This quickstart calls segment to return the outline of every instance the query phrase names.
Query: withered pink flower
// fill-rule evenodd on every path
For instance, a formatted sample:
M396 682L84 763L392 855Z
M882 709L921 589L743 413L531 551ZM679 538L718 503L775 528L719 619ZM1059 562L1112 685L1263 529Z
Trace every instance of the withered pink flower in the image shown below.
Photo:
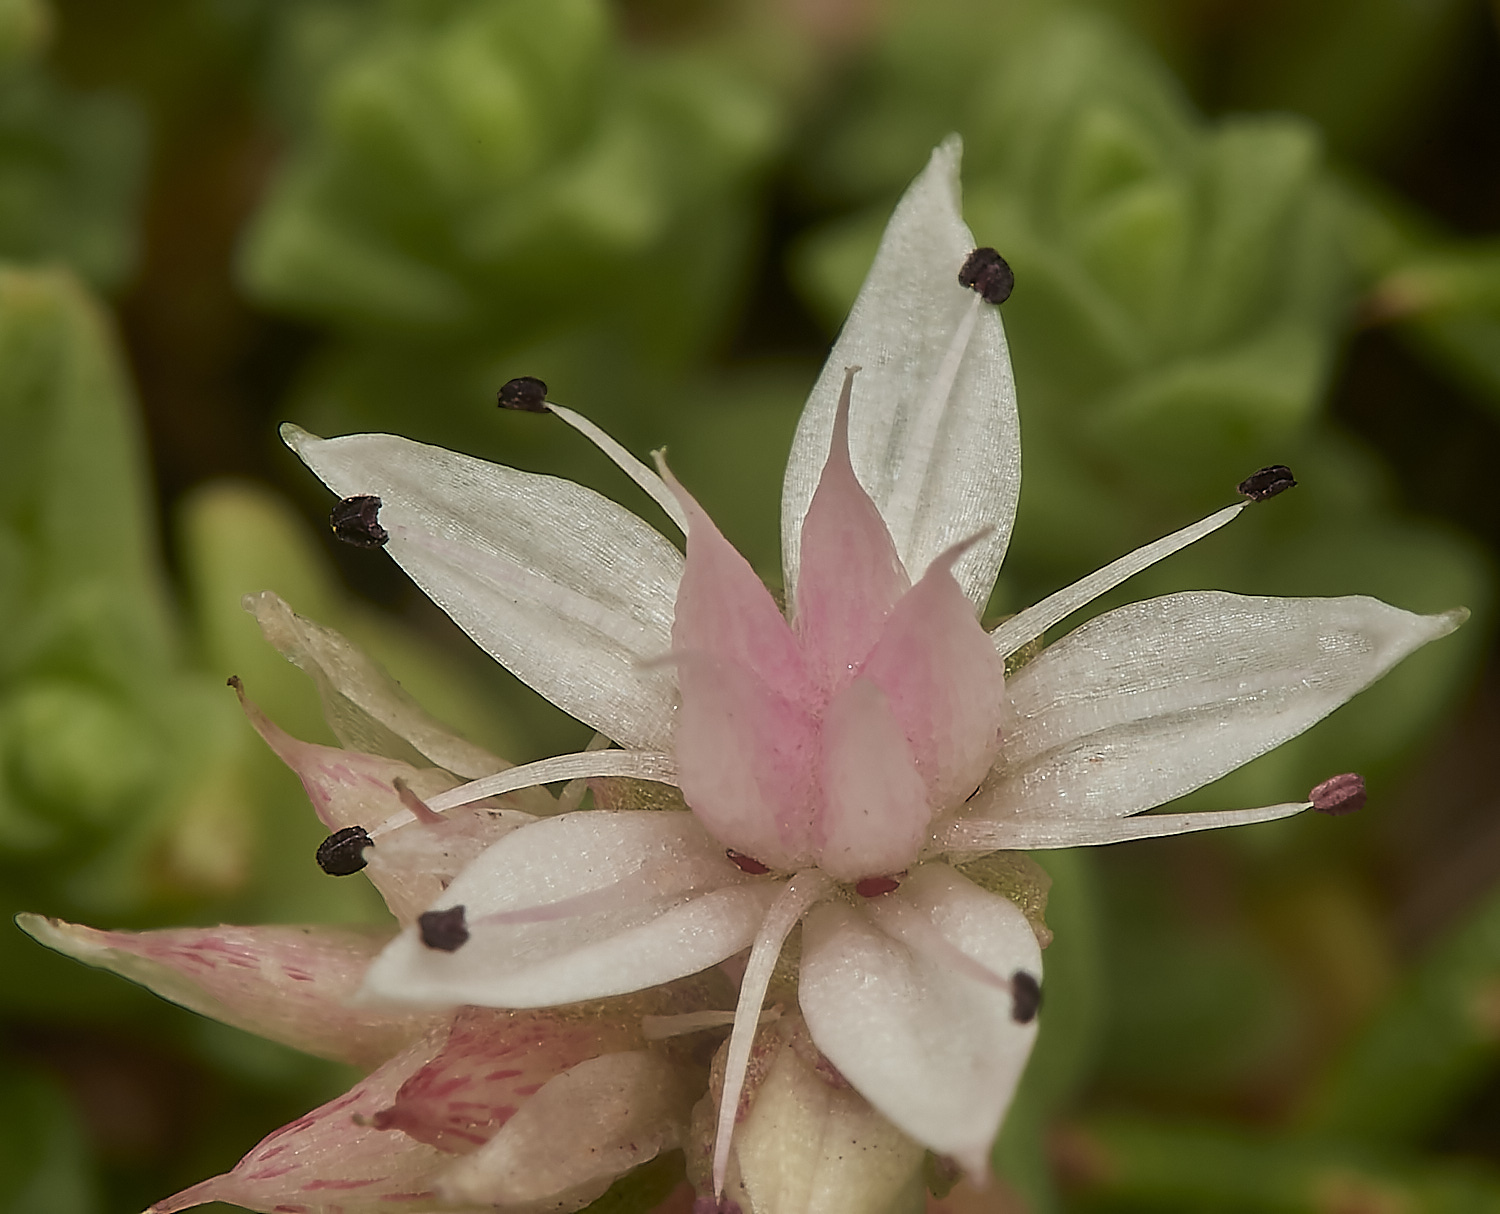
M678 785L688 810L567 812L508 832L476 858L431 905L467 934L459 948L408 927L369 968L365 997L417 1007L546 1007L668 983L750 949L728 1051L714 1154L713 1189L723 1192L742 1079L771 972L788 932L803 925L798 1000L813 1042L844 1078L899 1130L979 1177L1036 1033L1042 964L1035 934L1017 906L963 876L952 862L991 850L1091 845L1287 817L1313 801L1226 812L1144 815L1299 734L1417 648L1457 627L1464 612L1420 617L1365 597L1272 600L1209 591L1169 595L1098 615L1005 677L1005 660L1127 577L1226 524L1249 504L1243 500L1125 557L985 633L978 624L1008 542L1019 491L1018 421L1006 342L997 307L959 283L974 246L958 211L958 141L941 146L898 206L868 278L800 421L786 474L781 517L787 616L671 473L656 474L574 412L546 403L533 380L508 403L549 410L593 438L687 534L686 557L646 523L589 489L381 434L322 440L289 425L285 439L340 498L378 499L382 542L419 585L500 663L617 746L545 760L430 797L435 812L543 782L618 775ZM1245 497L1259 501L1292 484L1284 469L1246 481Z

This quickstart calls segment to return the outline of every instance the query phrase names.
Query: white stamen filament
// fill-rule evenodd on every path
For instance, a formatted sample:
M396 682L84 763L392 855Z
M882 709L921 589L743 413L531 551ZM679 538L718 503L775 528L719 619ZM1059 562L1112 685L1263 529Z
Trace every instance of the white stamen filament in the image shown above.
M658 752L612 749L603 749L558 756L511 768L449 790L427 799L427 807L435 812L441 812L487 798L547 783L604 776L635 778L676 785L676 763L671 755ZM415 820L411 811L401 810L369 832L374 838Z
M619 468L656 502L683 534L687 532L687 517L681 506L660 477L597 425L575 411L548 401L546 409L589 439Z
M976 294L957 329L919 407L913 416L902 444L903 456L895 485L881 511L898 548L904 551L915 521L917 510L926 493L926 481L938 435L951 393L974 330L983 300ZM909 570L913 578L920 577L921 570Z
M642 1017L642 1034L648 1041L663 1040L710 1029L726 1027L734 1023L735 1013L731 1011L708 1010L697 1012L668 1015L646 1015ZM773 1007L762 1012L759 1018L759 1024L764 1025L779 1020L781 1013L779 1008Z
M978 817L960 818L948 825L939 835L938 846L943 852L985 852L997 850L1034 850L1099 845L1273 821L1293 816L1313 807L1311 801L1237 810L1143 815L1118 819L1078 818L1028 818L990 819Z
M805 912L833 888L833 880L817 869L804 869L793 876L772 904L761 925L743 976L727 1052L714 1149L713 1174L715 1198L722 1195L727 1173L730 1146L749 1059L766 992L784 940Z
M1241 502L1225 508L1189 526L1137 549L1040 601L998 626L991 634L994 645L1002 656L1008 657L1039 636L1048 628L1139 572L1206 536L1234 519L1249 503Z

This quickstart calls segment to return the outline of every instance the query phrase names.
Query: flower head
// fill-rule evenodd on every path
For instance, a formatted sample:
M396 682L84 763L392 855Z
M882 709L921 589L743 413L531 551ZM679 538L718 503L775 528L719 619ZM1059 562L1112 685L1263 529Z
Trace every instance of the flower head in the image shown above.
M766 987L786 935L803 926L798 997L812 1041L855 1089L908 1136L979 1175L1035 1034L1042 963L1033 929L1012 902L971 882L948 861L996 849L1086 845L1290 816L1313 801L1219 813L1135 816L1220 776L1308 727L1420 645L1457 627L1463 612L1422 618L1367 598L1288 601L1203 592L1167 596L1099 615L1005 678L1005 659L1123 579L1233 520L1245 500L1119 560L985 634L977 622L1007 545L1020 487L1018 426L1005 337L996 306L963 285L974 243L958 213L958 140L949 139L900 202L859 299L802 416L786 474L782 520L787 616L663 463L660 478L571 410L537 403L588 434L657 501L687 536L686 557L635 516L589 490L380 434L321 440L289 427L287 441L341 498L379 496L389 552L493 657L619 746L511 769L431 799L435 812L536 783L580 776L630 776L678 785L686 811L570 812L512 831L478 856L433 905L464 918L466 942L448 951L408 929L369 969L366 995L421 1006L539 1007L626 992L689 975L750 947L725 1067L713 1167L716 1193L725 1185L736 1110Z

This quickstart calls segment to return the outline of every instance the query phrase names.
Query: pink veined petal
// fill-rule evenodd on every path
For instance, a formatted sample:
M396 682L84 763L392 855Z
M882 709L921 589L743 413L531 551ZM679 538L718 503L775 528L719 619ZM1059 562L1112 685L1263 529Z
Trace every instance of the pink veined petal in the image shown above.
M292 926L221 927L140 932L108 932L29 914L17 916L18 925L40 942L86 964L110 970L196 1012L310 1053L364 1067L375 1066L430 1029L436 1020L431 1014L392 1013L348 1006L369 963L389 939L386 931Z
M955 546L934 560L928 571L896 607L861 673L884 690L892 713L909 743L932 804L939 809L958 804L978 786L996 756L1006 707L1004 695L1004 661L974 617L972 607L949 572L963 546Z
M243 1158L233 1171L203 1182L152 1206L145 1214L171 1214L213 1201L221 1201L258 1211L297 1214L374 1214L381 1212L424 1214L437 1205L430 1180L451 1156L402 1134L375 1129L371 1119L390 1104L400 1086L435 1054L447 1034L439 1028L370 1075L345 1094L272 1133Z
M893 717L887 697L871 679L862 675L836 696L826 711L823 729L821 843L817 864L838 880L850 881L902 871L915 860L925 841L932 812L927 789L915 765L910 747Z
M792 702L806 702L809 692L808 678L793 634L764 584L737 550L725 539L706 512L661 463L662 475L684 508L688 519L687 559L677 593L672 634L672 653L701 653L755 672L773 690Z
M848 418L854 368L848 369L837 409L827 460L803 523L801 535L801 569L796 591L795 628L810 675L822 687L825 696L846 685L878 639L888 615L910 584L883 518L854 474L848 451Z
M453 952L426 947L414 928L401 934L367 970L363 995L373 1000L423 1006L544 1007L642 990L703 970L748 947L774 891L774 883L756 882L725 858L723 845L713 840L691 814L680 811L595 811L547 818L505 836L469 866L449 887L434 909L464 906L469 938Z
M402 1085L390 1107L375 1114L376 1128L399 1130L417 1140L455 1154L469 1153L484 1145L548 1080L588 1058L637 1044L640 1027L600 1016L581 1017L550 1010L516 1011L464 1008L458 1012L442 1050Z
M791 869L810 860L816 847L815 820L817 791L818 723L804 707L788 701L744 668L697 653L681 654L677 663L682 707L676 735L678 781L686 802L716 840L776 869Z
M854 1087L897 1126L934 1151L954 1156L973 1177L986 1176L989 1149L1016 1087L1036 1034L1034 1007L1017 1014L1009 986L1017 970L1040 980L1041 958L1036 939L1022 912L1006 899L978 888L945 864L933 863L916 869L897 891L857 908L844 902L825 902L804 920L799 1000L815 1043Z

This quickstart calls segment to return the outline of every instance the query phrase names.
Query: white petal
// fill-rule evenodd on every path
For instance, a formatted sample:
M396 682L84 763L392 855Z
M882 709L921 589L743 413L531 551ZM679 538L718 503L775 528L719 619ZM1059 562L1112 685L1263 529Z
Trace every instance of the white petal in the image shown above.
M1322 599L1257 598L1218 592L1189 592L1132 604L1088 621L1023 667L1006 684L1012 710L999 760L971 805L978 816L1110 819L1149 809L1206 784L1306 730L1423 644L1454 630L1467 612L1420 617L1364 596Z
M426 1006L469 1004L498 1007L542 1007L632 992L695 973L748 947L780 883L751 878L728 861L723 848L705 833L690 813L679 811L584 811L544 820L506 835L465 870L444 893L436 908L463 906L470 939L452 953L425 947L416 929L408 929L379 956L366 975L364 993L370 999Z
M682 555L653 529L608 499L568 481L530 474L385 434L356 435L324 441L288 425L282 436L339 496L374 495L382 499L380 522L390 534L388 550L422 589L501 664L566 711L624 745L661 747L669 741L676 685L671 669L652 663L668 651L676 588L682 572Z
M1233 520L1250 503L1240 502L1217 512L1183 529L1145 545L1058 591L1000 624L990 635L999 654L1007 657L1041 635L1048 628L1134 575L1202 538Z
M856 474L885 519L910 578L916 582L934 558L954 544L983 531L987 534L955 565L954 576L978 610L986 602L1008 542L1019 493L1020 461L1016 400L1004 330L997 309L957 283L957 274L975 243L959 212L960 140L952 136L938 149L896 208L864 286L812 392L797 429L784 484L782 514L783 559L788 598L795 596L802 524L827 456L837 402L847 366L862 367L854 382L849 445Z
M973 1176L986 1173L989 1148L1013 1094L1036 1033L1036 1018L1018 1023L1006 982L1019 969L1040 980L1041 956L1034 934L1021 911L1006 899L984 891L944 864L928 864L914 870L898 891L857 907L833 901L817 907L805 920L799 1000L815 1043L856 1089L897 1126L937 1153L954 1155Z
M552 1078L530 1097L485 1146L458 1161L440 1176L436 1189L446 1202L510 1208L545 1202L546 1210L575 1211L602 1195L614 1180L632 1168L680 1144L696 1093L678 1068L652 1053L634 1051L606 1054L581 1063Z

